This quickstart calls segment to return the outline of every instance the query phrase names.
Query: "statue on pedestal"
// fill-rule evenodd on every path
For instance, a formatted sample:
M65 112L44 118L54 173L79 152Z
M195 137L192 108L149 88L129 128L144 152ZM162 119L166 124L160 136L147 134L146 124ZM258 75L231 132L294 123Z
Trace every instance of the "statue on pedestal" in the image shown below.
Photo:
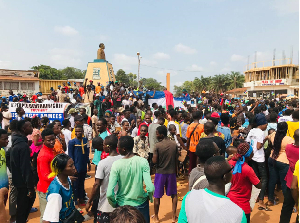
M100 43L99 46L99 48L97 52L97 59L101 59L106 60L105 55L104 48L105 50L105 45L102 43Z

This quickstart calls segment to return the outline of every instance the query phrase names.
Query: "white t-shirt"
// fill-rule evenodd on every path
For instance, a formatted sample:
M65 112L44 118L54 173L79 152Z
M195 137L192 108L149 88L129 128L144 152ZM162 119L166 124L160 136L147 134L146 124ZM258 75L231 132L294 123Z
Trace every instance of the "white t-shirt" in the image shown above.
M72 132L68 129L62 129L62 133L63 133L65 138L66 146L67 147L65 153L68 154L68 144L71 139L71 134Z
M169 126L172 124L174 124L176 127L176 135L180 135L180 129L178 124L173 121L170 121L168 124L168 128L169 130Z
M124 157L120 155L116 156L109 156L106 158L100 161L98 164L95 176L95 178L103 180L100 188L100 196L98 205L98 209L99 211L108 213L113 212L114 208L110 205L106 197L107 188L108 186L110 173L112 165L114 162ZM116 185L115 189L115 193L117 192L118 188Z
M122 102L122 104L125 108L126 105L130 106L132 103L132 101L124 99Z
M291 116L282 116L284 117L280 117L278 120L278 123L290 121L294 121L293 120Z
M6 112L2 112L3 116L2 125L3 130L6 126L9 126L10 122L10 120L9 119L13 117L12 116L11 112L7 111ZM8 118L8 119L4 119L7 118Z
M246 139L247 142L251 144L249 145L253 147L253 151L254 155L252 159L253 160L257 162L264 162L265 160L264 148L262 146L262 148L258 150L257 147L257 142L262 143L263 143L265 136L264 131L258 128L253 128L255 129L251 129Z
M71 125L72 130L75 126L74 116L71 116L69 120L71 124Z

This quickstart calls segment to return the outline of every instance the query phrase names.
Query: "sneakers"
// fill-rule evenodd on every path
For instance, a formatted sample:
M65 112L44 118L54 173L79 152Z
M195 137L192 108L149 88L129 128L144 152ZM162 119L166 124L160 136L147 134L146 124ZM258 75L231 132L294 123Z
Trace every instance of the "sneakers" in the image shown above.
M87 173L85 179L90 179L92 177L89 175Z

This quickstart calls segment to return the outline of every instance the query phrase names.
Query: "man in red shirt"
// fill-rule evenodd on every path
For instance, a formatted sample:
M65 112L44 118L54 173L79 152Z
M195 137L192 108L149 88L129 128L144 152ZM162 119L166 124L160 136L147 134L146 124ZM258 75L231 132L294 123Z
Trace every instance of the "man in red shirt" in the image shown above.
M250 222L250 212L251 214L250 200L252 189L252 185L261 190L262 185L260 181L256 175L254 171L247 163L248 161L252 159L253 155L253 148L247 143L241 143L237 148L237 154L233 158L233 159L229 161L229 164L234 166L233 172L233 176L231 182L231 187L229 192L227 196L233 202L243 209L247 218L247 221Z
M46 195L47 190L50 184L54 178L48 178L49 174L52 172L51 169L51 163L55 155L53 151L54 146L55 142L55 137L54 132L50 129L45 129L42 133L43 145L42 149L41 149L37 158L37 169L39 180L39 181L37 185L37 191L39 198L39 203L41 215L40 216L40 221L41 223L44 221L42 220L46 205L47 204Z
M81 98L84 93L84 88L82 84L81 83L79 90L78 90L80 94Z

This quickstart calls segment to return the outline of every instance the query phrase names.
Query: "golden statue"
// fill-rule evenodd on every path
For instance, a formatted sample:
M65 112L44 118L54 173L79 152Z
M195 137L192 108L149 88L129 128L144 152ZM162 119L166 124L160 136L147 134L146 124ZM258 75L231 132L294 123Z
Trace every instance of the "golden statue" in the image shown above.
M99 48L97 52L97 59L102 59L106 60L105 55L104 48L105 50L105 45L102 43L100 43L99 46Z

